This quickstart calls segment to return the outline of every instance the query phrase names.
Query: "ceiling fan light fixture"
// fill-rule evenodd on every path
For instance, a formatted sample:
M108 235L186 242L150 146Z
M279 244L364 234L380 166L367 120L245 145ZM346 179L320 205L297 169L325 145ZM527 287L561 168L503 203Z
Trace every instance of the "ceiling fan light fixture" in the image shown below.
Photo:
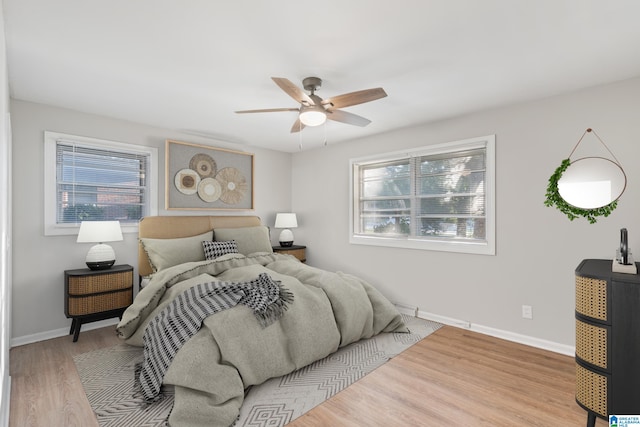
M299 114L289 132L294 133L299 132L306 127L316 127L325 123L327 119L338 122L363 127L368 125L371 121L358 115L341 110L343 108L376 100L388 96L382 88L376 88L347 93L323 100L314 93L321 87L322 81L319 77L308 77L303 80L303 87L312 93L307 94L286 78L272 77L273 81L290 97L300 104L299 108L276 108L253 110L246 110L236 111L236 113L255 113L297 111Z
M302 111L300 112L299 117L300 121L306 126L318 126L323 124L326 120L326 114L322 106L312 106L310 107L303 107Z

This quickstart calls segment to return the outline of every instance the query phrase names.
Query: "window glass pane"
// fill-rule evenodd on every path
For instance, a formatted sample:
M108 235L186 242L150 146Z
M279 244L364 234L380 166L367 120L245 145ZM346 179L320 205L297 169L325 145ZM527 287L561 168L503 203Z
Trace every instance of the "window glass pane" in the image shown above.
M453 217L423 218L419 219L418 235L425 237L432 237L454 239L484 239L485 235L485 218L457 218Z
M478 171L476 172L469 172L465 174L443 174L422 176L419 181L419 185L417 190L418 194L440 194L463 193L484 193L484 171Z
M364 197L398 196L406 195L410 195L410 178L393 178L386 180L364 181L362 193Z
M57 208L56 223L77 223L87 220L118 220L122 222L136 222L147 213L149 190L147 181L149 162L149 154L121 152L114 150L99 149L72 143L58 142L56 146L57 180Z
M424 156L421 161L420 170L420 174L435 174L452 171L458 173L463 173L464 171L485 170L485 155L483 151L477 150L463 152L442 154L434 156Z
M465 196L458 196L436 197L421 198L419 206L419 214L443 215L444 214L467 215L484 215L485 200L483 195L476 196L470 195Z
M362 170L362 188L361 192L363 197L377 197L392 196L409 195L411 191L411 182L410 167L408 159L401 162L387 162L365 167Z
M386 216L363 216L363 225L362 234L396 235L409 235L410 231L410 216Z
M382 200L375 200L363 201L361 209L363 213L372 212L378 212L388 214L393 214L397 212L407 214L409 213L411 205L410 199L386 199Z
M408 160L404 160L399 162L386 162L375 164L371 166L366 166L362 168L362 178L365 180L373 178L381 179L382 178L389 178L405 176L405 177L409 177L410 173L410 169Z
M351 160L353 201L350 242L358 244L495 255L495 135L470 139L426 146L402 152L389 153L386 157L363 158L361 164L357 159Z

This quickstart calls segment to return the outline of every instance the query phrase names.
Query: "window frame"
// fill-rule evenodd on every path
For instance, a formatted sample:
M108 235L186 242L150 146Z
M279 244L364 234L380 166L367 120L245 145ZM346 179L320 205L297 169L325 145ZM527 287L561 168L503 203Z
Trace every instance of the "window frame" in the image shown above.
M77 234L81 223L57 224L57 162L56 157L57 141L62 140L76 143L90 148L111 150L124 153L128 153L149 155L148 203L149 215L158 215L158 148L100 139L48 131L44 131L44 235L49 236ZM121 223L122 233L134 233L138 231L138 223Z
M495 255L496 251L495 204L495 134L467 139L424 146L413 149L384 153L371 156L350 159L350 174L349 243L355 244L450 252L489 255ZM476 241L448 240L424 237L406 236L399 237L368 235L356 233L360 219L360 179L358 171L360 167L376 163L397 161L418 156L445 154L471 150L484 148L486 152L485 179L485 239Z

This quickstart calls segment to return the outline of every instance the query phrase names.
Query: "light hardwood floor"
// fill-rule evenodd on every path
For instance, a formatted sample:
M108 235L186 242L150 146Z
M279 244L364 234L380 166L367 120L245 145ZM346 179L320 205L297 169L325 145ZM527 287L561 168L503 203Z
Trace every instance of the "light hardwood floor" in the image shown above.
M482 426L527 427L586 426L586 413L574 401L574 364L572 358L452 327L444 327L316 408L288 425L295 427L322 426L433 426L456 425L468 427ZM73 344L71 336L13 348L10 356L12 381L10 427L42 426L57 427L95 427L97 423L86 399L72 359L73 355L111 346L120 342L111 327L81 333L79 341ZM606 427L608 423L598 418L596 427Z

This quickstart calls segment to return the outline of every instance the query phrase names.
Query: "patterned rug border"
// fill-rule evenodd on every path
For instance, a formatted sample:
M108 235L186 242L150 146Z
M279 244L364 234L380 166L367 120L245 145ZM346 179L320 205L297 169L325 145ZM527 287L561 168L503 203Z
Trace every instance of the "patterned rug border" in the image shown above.
M411 333L386 333L348 345L325 358L282 377L274 378L262 384L248 389L235 427L255 426L274 427L284 426L384 364L443 326L436 322L402 314ZM77 355L73 358L87 397L101 427L141 426L150 427L164 427L173 405L173 387L163 387L164 399L151 405L144 407L142 399L133 397L133 366L142 359L142 349L124 344Z

